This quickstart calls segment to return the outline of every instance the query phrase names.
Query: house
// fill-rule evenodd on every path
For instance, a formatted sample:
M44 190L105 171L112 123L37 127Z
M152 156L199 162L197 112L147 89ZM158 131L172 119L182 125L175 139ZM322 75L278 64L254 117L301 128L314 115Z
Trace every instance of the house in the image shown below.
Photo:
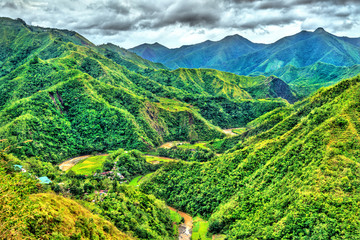
M107 172L102 172L101 175L109 175L113 174L113 171L105 171Z
M48 184L52 182L48 177L44 176L43 177L39 177L38 180L39 180L41 184Z
M116 173L118 174L116 175L122 179L126 178L120 173Z
M21 171L23 169L22 165L13 165L14 170L17 171Z
M16 171L20 171L24 173L26 172L26 171L25 167L24 169L22 165L13 165L14 170Z

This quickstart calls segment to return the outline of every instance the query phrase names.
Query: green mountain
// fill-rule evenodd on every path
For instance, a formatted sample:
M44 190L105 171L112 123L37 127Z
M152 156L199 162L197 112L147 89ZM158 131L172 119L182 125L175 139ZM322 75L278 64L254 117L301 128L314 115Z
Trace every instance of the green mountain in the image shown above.
M0 143L2 148L19 144L10 150L18 156L42 156L48 161L57 162L68 157L95 152L103 152L117 148L148 150L164 142L173 140L188 141L208 140L223 137L225 133L218 127L225 128L242 126L263 114L287 103L280 95L268 94L272 90L266 87L261 97L258 92L252 95L247 92L247 87L266 81L266 77L243 77L211 70L181 70L172 72L163 68L162 64L156 64L140 58L134 54L111 44L96 46L74 32L69 31L28 26L23 21L2 18L0 28L4 34L0 40L2 49L14 49L1 58L0 73L0 137L7 140ZM287 87L285 96L295 95ZM178 80L168 83L174 76ZM190 86L197 81L196 88ZM270 98L265 100L258 98Z
M65 174L52 164L43 162L41 158L27 158L20 160L3 152L7 150L0 150L0 191L1 195L0 202L0 239L62 239L66 240L79 239L173 239L178 235L174 230L170 211L164 203L153 196L144 194L133 187L123 183L124 179L114 176L110 178L101 174L92 176L77 175L71 170ZM127 177L136 173L148 173L153 166L145 161L141 153L137 150L127 151L120 149L106 157L110 164L103 164L104 171L112 170L114 161L118 161L122 172ZM40 184L36 176L47 176L52 179L50 184ZM13 166L21 166L26 172L17 171Z
M249 125L251 129L242 135L237 145L225 154L210 162L200 163L172 163L157 171L141 188L145 191L154 194L176 207L194 215L199 214L205 217L209 217L210 223L209 229L214 233L224 233L231 239L356 239L359 233L359 223L357 219L360 209L356 203L360 196L358 158L360 152L359 123L359 97L360 76L340 82L335 86L322 89L312 96L294 105L278 109L265 115Z

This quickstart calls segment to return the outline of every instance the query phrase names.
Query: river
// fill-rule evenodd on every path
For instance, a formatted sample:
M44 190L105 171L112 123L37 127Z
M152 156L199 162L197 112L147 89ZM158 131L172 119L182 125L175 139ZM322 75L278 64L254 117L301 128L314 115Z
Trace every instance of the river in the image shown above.
M184 218L184 223L180 224L179 229L179 240L189 240L191 239L193 223L193 220L191 216L183 212L177 210L169 206L168 208L173 211L177 212L180 216Z

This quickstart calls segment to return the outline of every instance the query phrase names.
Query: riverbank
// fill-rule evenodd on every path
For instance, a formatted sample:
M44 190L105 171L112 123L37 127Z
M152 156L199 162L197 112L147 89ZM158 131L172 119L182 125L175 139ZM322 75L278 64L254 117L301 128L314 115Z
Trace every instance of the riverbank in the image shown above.
M176 209L169 206L167 207L172 211L173 211L177 212L180 216L184 218L184 223L180 224L179 229L179 240L189 240L191 239L193 224L193 220L191 216L183 212L176 210Z

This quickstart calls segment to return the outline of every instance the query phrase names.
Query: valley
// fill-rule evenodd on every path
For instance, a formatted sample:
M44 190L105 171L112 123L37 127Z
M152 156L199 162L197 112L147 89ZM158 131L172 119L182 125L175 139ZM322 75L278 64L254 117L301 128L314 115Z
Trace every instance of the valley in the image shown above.
M359 235L360 163L360 107L360 47L358 38L337 37L321 28L311 31L303 31L270 44L256 44L238 35L229 36L219 41L211 41L170 49L158 44L144 44L128 50L110 43L97 45L76 32L62 29L33 26L20 19L0 18L0 84L0 239L9 239L209 239L357 239Z

